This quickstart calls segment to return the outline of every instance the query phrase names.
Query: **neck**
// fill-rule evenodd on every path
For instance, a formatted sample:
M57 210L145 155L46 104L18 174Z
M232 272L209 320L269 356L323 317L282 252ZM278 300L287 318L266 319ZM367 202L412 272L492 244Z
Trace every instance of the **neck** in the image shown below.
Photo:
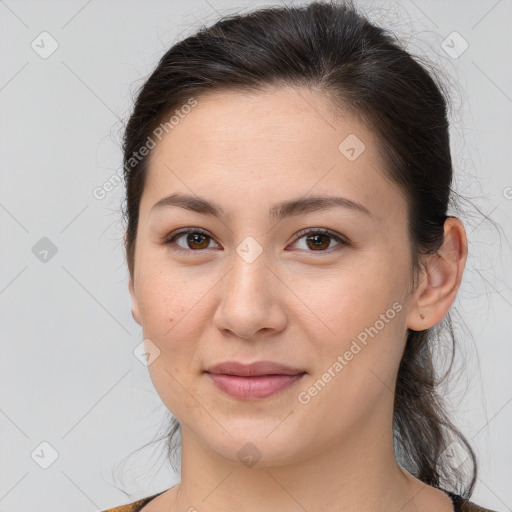
M383 428L371 430L372 422L368 422L366 431L360 431L329 444L303 460L292 459L288 464L273 465L257 463L251 467L223 458L200 443L191 431L182 426L182 461L181 482L178 486L173 510L181 510L206 512L227 511L248 512L266 510L322 512L340 511L351 512L373 512L377 510L400 510L404 512L418 510L414 498L421 490L422 484L399 466L395 458L391 430Z

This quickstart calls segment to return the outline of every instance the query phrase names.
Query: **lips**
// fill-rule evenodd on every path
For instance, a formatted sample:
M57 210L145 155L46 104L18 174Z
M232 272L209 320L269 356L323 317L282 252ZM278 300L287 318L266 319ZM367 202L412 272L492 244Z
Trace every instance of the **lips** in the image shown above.
M233 361L229 361L213 366L205 372L218 389L234 398L250 400L263 399L285 390L303 377L307 372L301 369L290 367L269 361L262 361L246 365Z
M257 362L247 365L234 361L228 361L216 365L208 369L207 372L211 374L218 374L231 375L245 377L249 377L267 375L296 375L306 372L302 369L292 368L281 364L270 361L263 361Z

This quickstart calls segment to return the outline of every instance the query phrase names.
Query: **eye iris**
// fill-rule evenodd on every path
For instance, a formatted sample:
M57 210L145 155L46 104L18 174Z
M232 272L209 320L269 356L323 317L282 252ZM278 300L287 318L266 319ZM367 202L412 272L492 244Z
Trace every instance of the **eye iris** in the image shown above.
M315 234L313 235L308 235L307 238L307 243L311 241L314 243L313 247L317 249L324 249L328 247L329 245L329 236L324 234ZM327 244L318 243L319 239L322 239L320 238L324 238L324 242L327 238Z
M197 243L201 244L201 242L207 241L207 236L201 233L189 233L187 236L187 244L197 244ZM190 247L192 248L196 248L203 249L208 247L208 243L206 243L206 246L196 247ZM202 239L200 242L196 242L198 237Z

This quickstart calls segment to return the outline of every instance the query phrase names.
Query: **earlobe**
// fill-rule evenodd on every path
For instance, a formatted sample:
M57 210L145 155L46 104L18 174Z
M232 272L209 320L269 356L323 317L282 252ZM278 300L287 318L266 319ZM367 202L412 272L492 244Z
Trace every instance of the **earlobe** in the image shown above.
M140 325L141 325L140 315L137 296L136 295L134 287L133 277L130 277L129 282L129 290L131 298L132 308L132 316L135 321Z
M458 218L448 217L445 222L443 243L436 253L425 257L422 278L414 296L412 304L408 314L407 325L410 330L421 331L434 326L443 320L455 298L460 285L467 256L467 241L464 226Z

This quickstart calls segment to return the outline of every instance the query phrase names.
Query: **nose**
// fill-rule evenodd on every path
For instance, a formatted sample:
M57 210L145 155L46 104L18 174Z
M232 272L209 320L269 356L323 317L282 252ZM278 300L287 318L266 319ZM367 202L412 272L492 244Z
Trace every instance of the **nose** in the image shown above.
M276 269L270 267L268 259L263 251L254 261L247 260L234 253L232 267L219 284L218 291L220 298L214 317L214 322L217 328L225 334L230 334L234 337L250 340L263 336L270 336L279 332L285 328L287 320L285 300L288 290L280 278Z

